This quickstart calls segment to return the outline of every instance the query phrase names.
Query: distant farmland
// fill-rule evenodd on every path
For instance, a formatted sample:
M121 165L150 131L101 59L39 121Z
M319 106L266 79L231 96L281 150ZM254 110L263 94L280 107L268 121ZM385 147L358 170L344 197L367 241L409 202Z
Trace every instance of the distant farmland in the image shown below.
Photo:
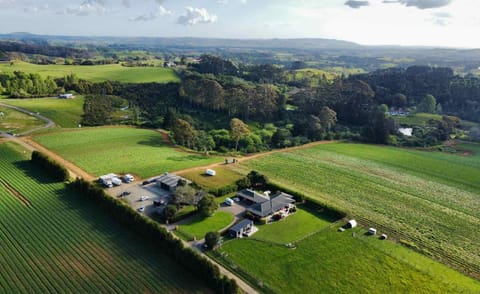
M33 137L36 141L94 175L100 175L111 172L122 173L133 173L143 178L196 166L202 166L217 162L221 162L223 158L183 152L164 144L161 134L152 130L139 129L123 127L106 127L100 128L83 129L74 131L61 132Z
M119 64L100 65L88 66L60 65L39 65L16 61L12 66L9 62L0 62L0 71L5 72L9 72L20 71L28 73L37 73L45 77L49 76L57 78L66 76L73 73L80 78L94 82L99 82L108 80L113 81L117 81L127 83L144 83L155 82L160 83L179 82L179 77L173 69L160 67L125 67Z
M9 145L0 143L0 293L179 293L208 292L207 286L170 260L170 258L147 244L135 233L125 229L112 220L104 211L75 194L65 189L63 183L54 183L40 170L34 167Z
M308 149L279 153L245 162L248 167L264 173L273 181L328 204L341 208L368 225L375 225L403 240L408 241L411 246L420 248L425 254L433 256L454 267L478 278L480 277L480 174L480 156L465 157L438 153L432 153L387 147L339 143L322 145Z

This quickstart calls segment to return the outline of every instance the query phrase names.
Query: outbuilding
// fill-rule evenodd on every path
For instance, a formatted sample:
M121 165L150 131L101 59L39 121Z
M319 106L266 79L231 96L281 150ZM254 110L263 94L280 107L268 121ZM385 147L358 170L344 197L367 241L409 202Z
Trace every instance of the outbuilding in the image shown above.
M351 229L349 228L353 228L357 227L357 223L356 220L352 219L353 220L348 221L346 225L345 226L345 227Z
M230 228L229 231L230 236L234 238L240 238L245 235L248 236L254 226L253 221L248 219L244 219L235 225Z
M214 176L216 175L216 171L211 169L206 169L206 170L205 174L210 176Z

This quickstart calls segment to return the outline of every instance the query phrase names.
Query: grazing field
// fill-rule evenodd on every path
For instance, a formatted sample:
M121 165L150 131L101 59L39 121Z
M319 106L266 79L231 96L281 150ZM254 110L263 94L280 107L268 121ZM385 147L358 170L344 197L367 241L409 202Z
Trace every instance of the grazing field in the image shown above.
M365 229L355 228L352 235L352 229L342 233L336 231L337 226L327 228L295 244L297 248L291 249L283 245L246 238L227 241L217 251L221 262L241 269L270 289L279 293L478 293L480 289L480 283L444 266L413 251L388 241L381 241L377 237L364 235ZM269 226L282 225L274 223ZM252 237L256 238L260 231Z
M243 175L231 169L226 166L218 166L213 169L217 172L215 176L210 176L205 174L205 169L201 169L188 171L180 173L179 174L184 177L194 182L204 188L219 188L231 184L235 182L243 177Z
M409 125L409 126L413 125L426 126L429 120L434 120L438 121L442 120L442 116L437 114L423 113L415 113L417 114L412 114L405 116L392 116L395 122L405 125Z
M227 212L221 211L217 211L210 217L205 217L200 214L197 214L190 218L185 221L185 222L178 226L177 230L180 232L179 236L183 238L187 236L195 237L197 241L203 239L206 233L212 231L219 231L227 226L235 220L233 215Z
M398 239L408 240L410 245L474 277L480 277L480 191L480 161L478 156L462 156L369 145L336 143L321 145L311 148L279 153L245 162L248 168L257 170L267 175L272 181L302 193L313 199L338 207L366 224L380 227Z
M31 111L40 113L42 115L51 119L58 125L64 128L76 128L80 122L83 112L84 96L77 96L76 98L72 99L44 98L28 99L5 99L1 101L3 103L23 108Z
M180 267L157 249L149 245L133 232L122 227L93 203L65 188L64 183L54 183L40 170L32 166L20 153L5 143L0 145L0 293L184 293L209 291L204 284L187 271Z
M160 83L179 82L179 78L175 71L169 68L157 67L125 67L119 64L100 65L88 66L62 65L39 65L18 61L12 65L8 62L0 62L0 71L5 72L9 72L20 71L28 73L37 73L45 77L49 76L57 78L63 77L72 73L76 75L80 78L94 82L100 82L109 80L127 83L144 83L155 82Z
M106 127L102 128L93 128L62 132L38 136L34 137L34 140L72 162L88 172L97 176L111 172L120 173L131 173L143 178L192 167L206 165L216 162L221 162L223 158L186 153L168 146L164 143L160 134L152 130L123 127Z
M15 110L8 108L0 106L0 130L10 132L13 134L17 134L43 126L45 122L36 118Z

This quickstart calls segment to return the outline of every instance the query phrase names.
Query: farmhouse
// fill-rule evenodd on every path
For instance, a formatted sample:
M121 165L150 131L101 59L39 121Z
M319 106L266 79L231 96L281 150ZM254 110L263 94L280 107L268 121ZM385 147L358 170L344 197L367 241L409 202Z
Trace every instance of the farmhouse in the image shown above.
M229 235L234 238L240 238L244 236L248 236L254 233L255 232L254 228L253 221L248 219L244 219L230 228L229 231Z
M237 197L252 204L246 209L254 215L261 218L267 218L271 216L276 213L280 212L284 215L287 215L290 209L294 207L295 199L294 201L293 196L282 192L279 192L269 197L267 191L265 194L261 194L250 189L245 189L237 192Z
M186 182L184 183L189 183L191 182L179 176L174 174L170 174L166 172L161 176L155 179L156 182L158 186L163 189L173 193L178 185L179 180L182 180Z

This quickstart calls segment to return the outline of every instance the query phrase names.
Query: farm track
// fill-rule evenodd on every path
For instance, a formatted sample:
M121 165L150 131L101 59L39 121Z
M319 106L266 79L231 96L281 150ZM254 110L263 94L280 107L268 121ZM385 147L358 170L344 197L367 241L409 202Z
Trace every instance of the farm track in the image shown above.
M455 269L463 273L476 279L480 280L480 265L469 263L453 254L438 247L434 247L421 239L414 238L407 234L366 218L359 216L353 216L363 227L374 227L380 230L380 232L387 234L389 238L400 242L401 240L411 242L419 248L411 248L418 251L423 254L428 256L450 266Z

